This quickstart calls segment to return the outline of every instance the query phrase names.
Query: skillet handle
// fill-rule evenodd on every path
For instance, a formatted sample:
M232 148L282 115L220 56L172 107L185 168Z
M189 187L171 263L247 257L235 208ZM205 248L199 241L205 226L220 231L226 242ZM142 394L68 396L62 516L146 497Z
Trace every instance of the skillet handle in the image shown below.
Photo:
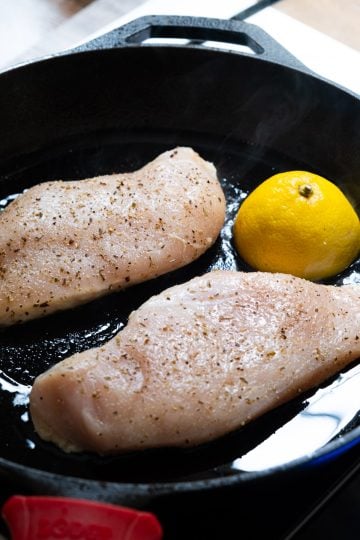
M303 64L293 56L269 35L259 27L242 21L217 19L198 17L176 16L146 16L137 19L74 49L78 51L105 49L144 44L146 40L153 38L175 38L189 40L188 46L203 47L203 43L207 41L237 45L247 48L247 52L235 50L231 50L231 53L249 56L255 56L290 67L303 70L307 70ZM216 43L212 46L216 48Z
M162 527L154 514L112 504L72 498L37 496L28 496L14 495L7 500L2 509L2 514L9 527L13 540L35 540L55 538L62 539L101 539L105 540L113 538L120 540L161 540L163 536Z

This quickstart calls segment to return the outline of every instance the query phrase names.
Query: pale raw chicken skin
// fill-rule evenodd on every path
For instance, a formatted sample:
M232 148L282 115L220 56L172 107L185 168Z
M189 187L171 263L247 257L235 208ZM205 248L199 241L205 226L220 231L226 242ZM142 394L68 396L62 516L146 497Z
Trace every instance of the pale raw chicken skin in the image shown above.
M360 289L355 286L334 287L317 284L288 275L252 272L215 271L168 289L150 299L131 315L127 326L104 346L75 355L61 362L36 379L30 397L31 414L37 433L44 439L53 442L68 452L91 451L103 454L153 447L198 445L224 435L324 381L360 356Z
M0 325L9 325L49 314L55 311L70 308L111 292L155 277L183 266L195 260L215 242L223 225L225 216L225 200L214 166L189 148L178 148L162 154L149 164L134 173L109 175L81 181L57 181L42 183L30 189L15 200L0 214Z

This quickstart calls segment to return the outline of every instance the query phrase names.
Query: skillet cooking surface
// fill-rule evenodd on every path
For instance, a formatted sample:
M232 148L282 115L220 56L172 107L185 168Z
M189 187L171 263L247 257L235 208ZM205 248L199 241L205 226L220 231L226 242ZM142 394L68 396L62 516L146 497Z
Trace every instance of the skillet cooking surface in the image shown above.
M18 193L36 183L56 179L70 180L117 172L126 172L137 169L162 152L178 145L192 146L204 158L214 162L226 196L227 204L226 223L216 244L198 260L184 268L162 277L69 311L0 331L0 408L1 458L46 471L65 475L120 482L149 482L191 480L210 478L240 473L233 465L234 461L253 448L302 410L308 394L283 406L220 440L192 449L166 449L150 450L109 458L103 458L89 454L67 455L52 445L41 441L34 432L27 410L27 390L36 376L55 363L74 353L99 345L114 336L126 323L128 315L148 298L168 287L214 269L227 269L250 270L237 255L231 241L231 228L235 214L241 201L251 189L268 177L278 172L294 169L306 169L325 176L325 172L314 170L305 164L248 143L221 142L204 137L185 134L159 133L131 135L108 134L94 138L51 150L16 160L16 167L0 170L0 210ZM344 279L360 270L359 260L341 274L326 283L342 284ZM353 418L342 433L349 431L360 424L360 419Z

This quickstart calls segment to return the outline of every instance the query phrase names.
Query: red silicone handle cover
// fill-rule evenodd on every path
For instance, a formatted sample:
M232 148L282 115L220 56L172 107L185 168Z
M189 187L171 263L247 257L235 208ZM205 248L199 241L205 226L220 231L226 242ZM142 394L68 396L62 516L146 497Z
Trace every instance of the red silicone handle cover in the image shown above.
M27 496L21 496L15 495L8 499L2 509L2 514L11 532L13 540L50 540L54 539L71 540L161 540L163 535L161 526L155 515L120 506L79 499L57 497Z

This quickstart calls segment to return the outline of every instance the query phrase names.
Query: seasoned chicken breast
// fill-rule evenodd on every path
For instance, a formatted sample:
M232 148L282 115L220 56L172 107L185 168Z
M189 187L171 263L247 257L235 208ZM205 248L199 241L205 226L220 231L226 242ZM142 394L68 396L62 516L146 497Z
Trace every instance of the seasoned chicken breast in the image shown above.
M202 254L214 243L223 225L225 214L225 199L213 165L205 161L190 148L178 148L164 153L143 168L131 174L117 174L78 181L56 181L39 184L21 195L0 214L0 325L8 325L46 315L55 311L73 307L115 290L155 277L188 264Z
M92 451L102 454L152 447L196 445L216 438L243 425L262 414L327 379L360 355L360 289L355 286L336 287L321 285L288 275L253 272L214 271L183 284L173 287L150 299L131 315L127 326L114 338L102 347L77 354L61 362L35 380L30 397L31 416L36 430L43 439L54 442L66 451Z

